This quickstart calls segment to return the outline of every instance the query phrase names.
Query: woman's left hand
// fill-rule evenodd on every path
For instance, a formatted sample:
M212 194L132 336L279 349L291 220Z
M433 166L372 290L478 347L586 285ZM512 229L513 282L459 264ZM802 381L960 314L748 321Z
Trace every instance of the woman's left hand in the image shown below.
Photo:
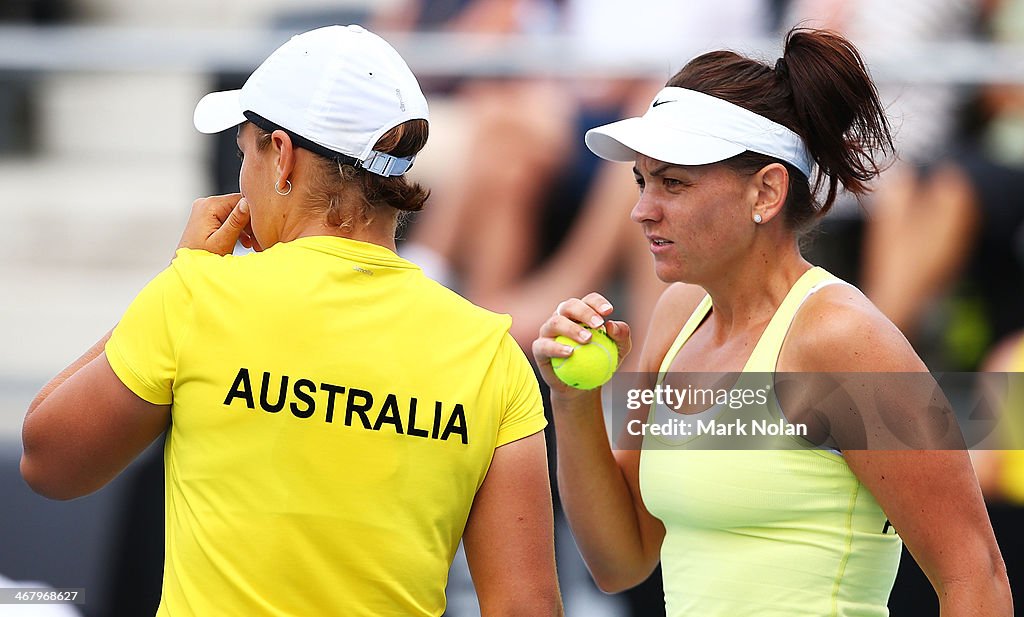
M258 251L262 249L251 232L248 202L238 193L196 199L193 203L191 213L177 248L185 248L203 250L220 255L227 255L233 251L236 243L241 237L243 245Z

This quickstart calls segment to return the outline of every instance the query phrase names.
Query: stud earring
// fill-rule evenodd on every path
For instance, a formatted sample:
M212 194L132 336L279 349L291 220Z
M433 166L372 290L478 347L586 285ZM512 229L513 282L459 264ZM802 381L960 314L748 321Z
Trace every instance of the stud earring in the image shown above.
M762 215L758 213L759 214L754 214L753 219L753 221L757 224L761 224L763 220Z

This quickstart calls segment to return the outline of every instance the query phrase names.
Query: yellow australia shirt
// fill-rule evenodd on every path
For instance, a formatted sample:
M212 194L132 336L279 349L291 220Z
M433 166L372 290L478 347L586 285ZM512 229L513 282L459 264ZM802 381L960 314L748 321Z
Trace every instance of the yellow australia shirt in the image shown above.
M419 268L383 247L336 237L306 237L239 258L186 249L134 299L105 348L113 372L139 397L156 404L170 404L172 422L165 448L166 554L160 616L435 616L444 613L447 572L463 532L475 496L497 447L543 430L545 423L538 385L527 359L508 334L510 317L484 311L424 276Z

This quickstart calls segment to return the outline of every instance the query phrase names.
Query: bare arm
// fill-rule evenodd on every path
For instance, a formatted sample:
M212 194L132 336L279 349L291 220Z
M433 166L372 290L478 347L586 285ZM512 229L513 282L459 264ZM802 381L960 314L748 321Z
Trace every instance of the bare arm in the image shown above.
M846 459L852 470L877 499L894 527L934 587L939 599L941 617L968 616L974 617L991 616L1009 617L1014 613L1006 572L967 452L950 450L930 450L874 451L846 451Z
M26 419L30 416L37 407L47 398L63 383L70 377L91 361L103 353L105 346L111 335L112 330L110 330L81 356L48 382L34 398L30 405L26 414Z
M621 591L643 582L655 568L660 558L660 549L664 534L662 523L647 512L639 492L639 450L621 450L613 452L609 445L600 400L600 390L595 390L574 398L552 396L552 404L555 408L555 431L558 436L557 461L558 486L562 504L582 555L598 587L609 594Z
M552 504L543 432L529 436L497 448L484 482L476 496L463 537L468 562L478 596L483 617L497 617L515 615L557 616L563 614L555 569Z
M579 548L598 586L606 592L621 591L643 582L657 565L665 532L662 523L648 512L642 501L639 486L640 451L636 449L612 451L607 437L599 390L582 391L569 388L555 377L551 368L551 357L567 357L565 349L552 339L561 333L582 342L580 323L589 323L596 317L605 320L613 310L606 300L598 294L590 294L582 299L563 302L544 326L533 347L542 375L550 386L558 449L558 472L560 496ZM674 288L664 296L670 300L659 303L641 362L644 371L657 361L646 359L663 356L673 333L669 317L677 309L675 299L680 288ZM608 334L620 347L620 359L630 351L629 327L622 322L604 321Z
M108 333L83 355L45 385L29 406L23 426L23 453L20 467L23 478L36 492L55 499L70 499L94 492L110 481L167 428L170 421L170 406L152 404L142 399L125 386L113 371L103 351L110 337ZM195 201L179 247L200 249L224 255L231 251L240 235L250 245L254 244L246 230L250 217L238 194L205 198Z
M114 478L169 426L170 406L149 404L129 390L114 373L102 351L107 335L76 362L46 385L30 406L23 428L24 450L21 461L21 474L35 492L54 499L70 499L94 492Z
M967 451L935 448L925 443L899 449L845 449L842 429L834 436L851 470L873 495L937 591L943 617L1008 617L1014 613L1006 572ZM878 384L907 379L906 373L919 373L926 380L925 367L900 332L858 292L842 285L819 291L799 313L780 359L780 370L837 372L851 371L889 373L891 378ZM904 388L880 387L875 393L875 408L890 417L882 419L890 426L919 427L912 433L930 440L934 431L927 430L934 420L925 404L916 404L899 395ZM949 448L945 436L937 435L939 448ZM842 427L844 419L837 417L832 425ZM800 341L791 346L788 341Z

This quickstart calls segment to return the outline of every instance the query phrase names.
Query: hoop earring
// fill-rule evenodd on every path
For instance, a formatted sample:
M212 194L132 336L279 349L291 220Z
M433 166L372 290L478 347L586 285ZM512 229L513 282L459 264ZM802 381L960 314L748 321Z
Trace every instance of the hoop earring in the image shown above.
M758 213L753 216L753 221L757 224L761 224L763 220L762 216Z
M285 180L286 184L287 190L282 192L279 187L277 182L275 185L275 191L278 195L285 196L289 195L292 190L292 184L289 180Z

